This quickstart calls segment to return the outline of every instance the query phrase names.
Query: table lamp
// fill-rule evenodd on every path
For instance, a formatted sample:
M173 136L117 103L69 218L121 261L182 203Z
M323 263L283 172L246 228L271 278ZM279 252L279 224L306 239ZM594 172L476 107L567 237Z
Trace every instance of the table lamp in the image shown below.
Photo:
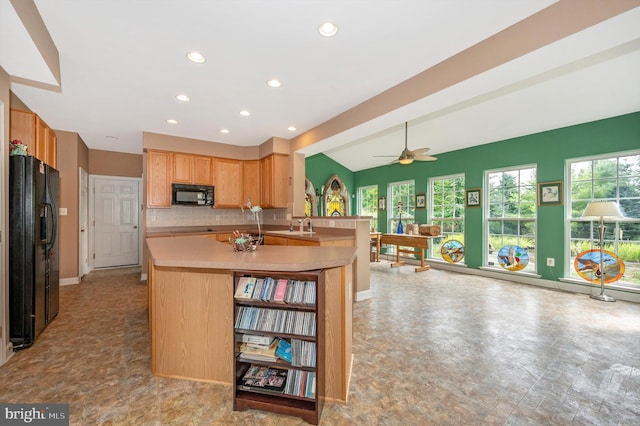
M594 201L589 202L582 216L584 218L594 220L599 220L599 226L600 258L599 262L601 287L600 293L595 295L591 293L590 297L599 300L609 302L615 302L615 298L604 294L605 273L604 264L604 254L603 252L605 227L604 220L615 221L624 218L624 216L620 208L616 202L610 201Z

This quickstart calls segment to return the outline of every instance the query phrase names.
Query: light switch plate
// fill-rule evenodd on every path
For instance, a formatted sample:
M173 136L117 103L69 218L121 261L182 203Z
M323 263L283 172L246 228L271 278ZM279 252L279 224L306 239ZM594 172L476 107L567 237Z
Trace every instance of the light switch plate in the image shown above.
M66 216L68 213L67 208L59 208L59 215L62 216Z

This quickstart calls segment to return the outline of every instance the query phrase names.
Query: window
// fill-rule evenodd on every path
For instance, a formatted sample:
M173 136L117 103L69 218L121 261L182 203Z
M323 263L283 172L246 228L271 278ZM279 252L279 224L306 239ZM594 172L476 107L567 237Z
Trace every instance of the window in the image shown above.
M487 225L488 237L488 249L485 253L485 258L488 265L493 266L498 266L500 261L498 257L501 249L508 246L516 246L525 250L528 255L528 260L522 252L514 254L510 252L508 258L500 257L511 265L515 262L522 264L528 261L525 267L521 269L513 266L507 269L529 272L535 272L536 222L536 167L521 168L487 172L486 178L488 191L487 203L488 209Z
M398 228L398 223L401 219L404 227L407 224L414 222L414 203L415 185L413 180L407 181L389 184L388 208L389 214L389 224L388 232L396 232Z
M579 278L574 266L575 256L585 250L599 248L598 222L580 218L588 202L595 200L600 201L616 201L620 206L627 219L621 222L605 222L604 249L613 252L625 262L625 274L618 282L640 287L640 152L635 154L569 161L568 168L570 172L569 181L569 204L571 209L569 221L569 259L570 277Z
M464 175L454 175L456 176L440 177L430 179L430 211L431 223L441 227L441 236L433 239L431 243L430 257L437 259L442 260L440 248L443 242L453 239L458 241L464 244L464 208L465 180Z
M376 184L372 186L358 187L358 214L361 216L372 216L371 223L371 230L378 230L378 188Z

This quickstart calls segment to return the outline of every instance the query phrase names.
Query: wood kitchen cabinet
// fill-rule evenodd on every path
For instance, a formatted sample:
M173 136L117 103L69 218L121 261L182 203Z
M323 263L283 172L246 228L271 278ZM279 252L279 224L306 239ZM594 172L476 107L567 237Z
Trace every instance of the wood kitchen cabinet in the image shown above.
M243 161L224 158L216 158L215 163L214 171L216 189L215 194L215 207L239 207L247 201L242 199L243 195Z
M10 109L10 140L19 140L26 145L28 154L35 157L54 168L57 168L57 138L54 131L48 127L46 123L36 114L32 112L14 109Z
M214 159L211 157L194 155L194 162L193 183L199 185L213 185L213 169Z
M173 169L172 182L179 183L202 185L213 185L213 175L212 168L213 158L204 156L180 153L173 153Z
M194 156L190 154L174 153L172 155L172 182L176 183L180 183L193 184L193 179Z
M147 207L152 208L171 208L171 189L172 153L163 151L147 150Z
M259 160L245 160L243 163L243 201L246 202L250 197L252 205L261 205L260 188L261 183L260 174L260 164Z
M287 200L288 184L287 180L288 174L288 156L283 154L272 154L260 160L261 191L260 195L261 201L263 207L280 208L287 208Z

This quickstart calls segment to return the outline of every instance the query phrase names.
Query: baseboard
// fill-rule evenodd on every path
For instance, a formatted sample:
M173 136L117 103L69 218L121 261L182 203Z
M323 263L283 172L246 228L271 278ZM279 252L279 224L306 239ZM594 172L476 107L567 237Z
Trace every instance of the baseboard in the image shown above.
M59 281L59 285L62 286L79 284L81 280L79 277L71 277L73 278L68 278L60 279Z
M372 296L371 289L359 292L356 293L356 302L362 301L365 300L370 299Z

